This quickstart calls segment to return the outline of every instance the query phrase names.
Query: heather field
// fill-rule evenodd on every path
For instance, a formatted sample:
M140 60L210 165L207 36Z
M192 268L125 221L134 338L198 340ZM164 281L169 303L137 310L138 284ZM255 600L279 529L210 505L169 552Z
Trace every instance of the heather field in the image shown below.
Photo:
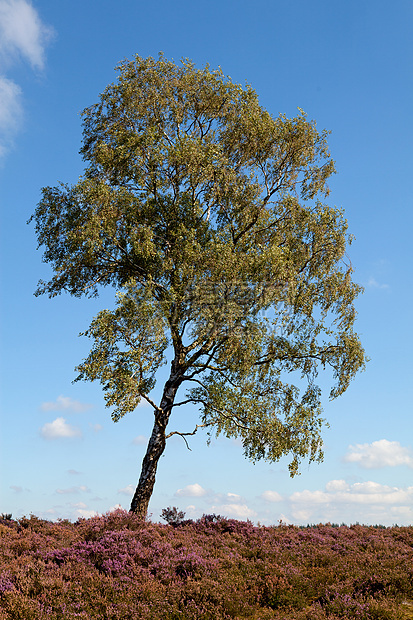
M0 519L0 619L142 619L255 619L321 620L325 618L392 619L413 618L413 527L383 527L320 525L305 528L280 524L272 527L265 527L208 514L197 521L183 521L165 525L142 521L127 512L118 510L99 517L54 523L33 517L17 520Z

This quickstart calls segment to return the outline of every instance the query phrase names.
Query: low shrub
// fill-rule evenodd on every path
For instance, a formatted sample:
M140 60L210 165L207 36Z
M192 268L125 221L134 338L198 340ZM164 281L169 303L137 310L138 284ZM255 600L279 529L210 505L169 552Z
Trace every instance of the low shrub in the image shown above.
M0 522L0 619L98 619L113 620L144 619L226 620L232 618L258 620L329 620L355 618L366 620L406 618L406 601L413 601L413 527L382 528L362 526L317 525L307 528L283 525L264 527L215 515L205 515L197 521L185 520L176 508L164 513L168 524L154 524L121 510L71 523L67 521L51 522L32 516L15 521L10 519Z

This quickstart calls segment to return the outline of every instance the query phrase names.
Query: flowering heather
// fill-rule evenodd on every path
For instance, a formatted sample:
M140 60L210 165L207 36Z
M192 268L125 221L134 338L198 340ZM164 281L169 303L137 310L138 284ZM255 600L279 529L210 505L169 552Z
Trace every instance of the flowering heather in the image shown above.
M141 520L132 514L118 510L99 517L54 523L31 516L18 521L0 520L0 620L75 619L172 619L213 620L234 618L255 620L390 619L413 618L409 601L413 603L413 527L382 527L320 525L308 528L282 525L269 527L208 515L197 521L183 521L173 527Z

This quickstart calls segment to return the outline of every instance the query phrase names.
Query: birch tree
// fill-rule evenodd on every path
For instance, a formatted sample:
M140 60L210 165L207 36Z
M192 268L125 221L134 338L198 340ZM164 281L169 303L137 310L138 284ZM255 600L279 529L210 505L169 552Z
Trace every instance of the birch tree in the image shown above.
M101 310L85 333L91 340L90 354L77 366L77 380L100 381L114 422L134 411L142 400L152 405L154 423L130 510L145 517L153 490L158 463L169 437L177 433L187 441L202 426L208 434L240 439L247 459L275 461L289 454L291 476L298 474L301 460L322 461L322 393L317 381L320 371L331 378L330 398L341 396L366 360L355 326L354 300L362 289L352 281L352 267L345 250L351 241L342 211L324 203L329 193L327 182L335 170L328 148L326 131L319 131L300 109L295 117L273 116L260 105L253 87L236 84L220 70L198 69L187 59L177 64L160 55L159 59L136 57L119 65L117 80L100 95L99 102L83 111L83 142L84 174L76 184L43 188L41 200L33 216L39 245L44 249L44 260L52 265L53 276L49 282L40 281L36 293L53 297L64 291L77 297L98 295L101 287L112 286L117 291L115 309ZM195 417L191 429L174 429L168 426L177 407L190 407ZM152 397L161 365L167 364L169 371L158 402Z

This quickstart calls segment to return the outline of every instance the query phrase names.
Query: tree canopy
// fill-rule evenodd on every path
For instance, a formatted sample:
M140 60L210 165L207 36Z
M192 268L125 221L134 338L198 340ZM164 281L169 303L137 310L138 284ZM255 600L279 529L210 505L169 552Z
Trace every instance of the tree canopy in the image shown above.
M345 250L351 241L342 211L323 203L329 192L326 182L335 169L327 146L327 131L320 132L301 110L292 120L281 114L275 118L260 106L254 89L235 84L219 70L198 69L187 59L177 64L160 55L159 59L136 57L119 65L117 81L107 87L96 104L83 111L83 155L87 168L77 184L45 188L34 215L38 241L54 271L50 282L40 282L36 294L56 295L64 291L77 297L98 295L101 286L112 285L117 291L116 309L100 311L85 333L93 342L89 356L78 366L78 379L100 381L114 421L134 410L143 398L153 406L154 426L131 509L144 517L153 489L158 461L166 445L168 421L175 407L187 405L200 412L199 425L214 433L241 439L246 458L274 461L291 454L290 474L297 474L302 459L322 460L322 394L316 380L320 369L332 369L331 399L341 395L366 361L355 327L354 299L362 289L352 281L352 267ZM152 397L159 367L167 362L170 371L158 404ZM181 401L176 398L179 387L187 389Z

